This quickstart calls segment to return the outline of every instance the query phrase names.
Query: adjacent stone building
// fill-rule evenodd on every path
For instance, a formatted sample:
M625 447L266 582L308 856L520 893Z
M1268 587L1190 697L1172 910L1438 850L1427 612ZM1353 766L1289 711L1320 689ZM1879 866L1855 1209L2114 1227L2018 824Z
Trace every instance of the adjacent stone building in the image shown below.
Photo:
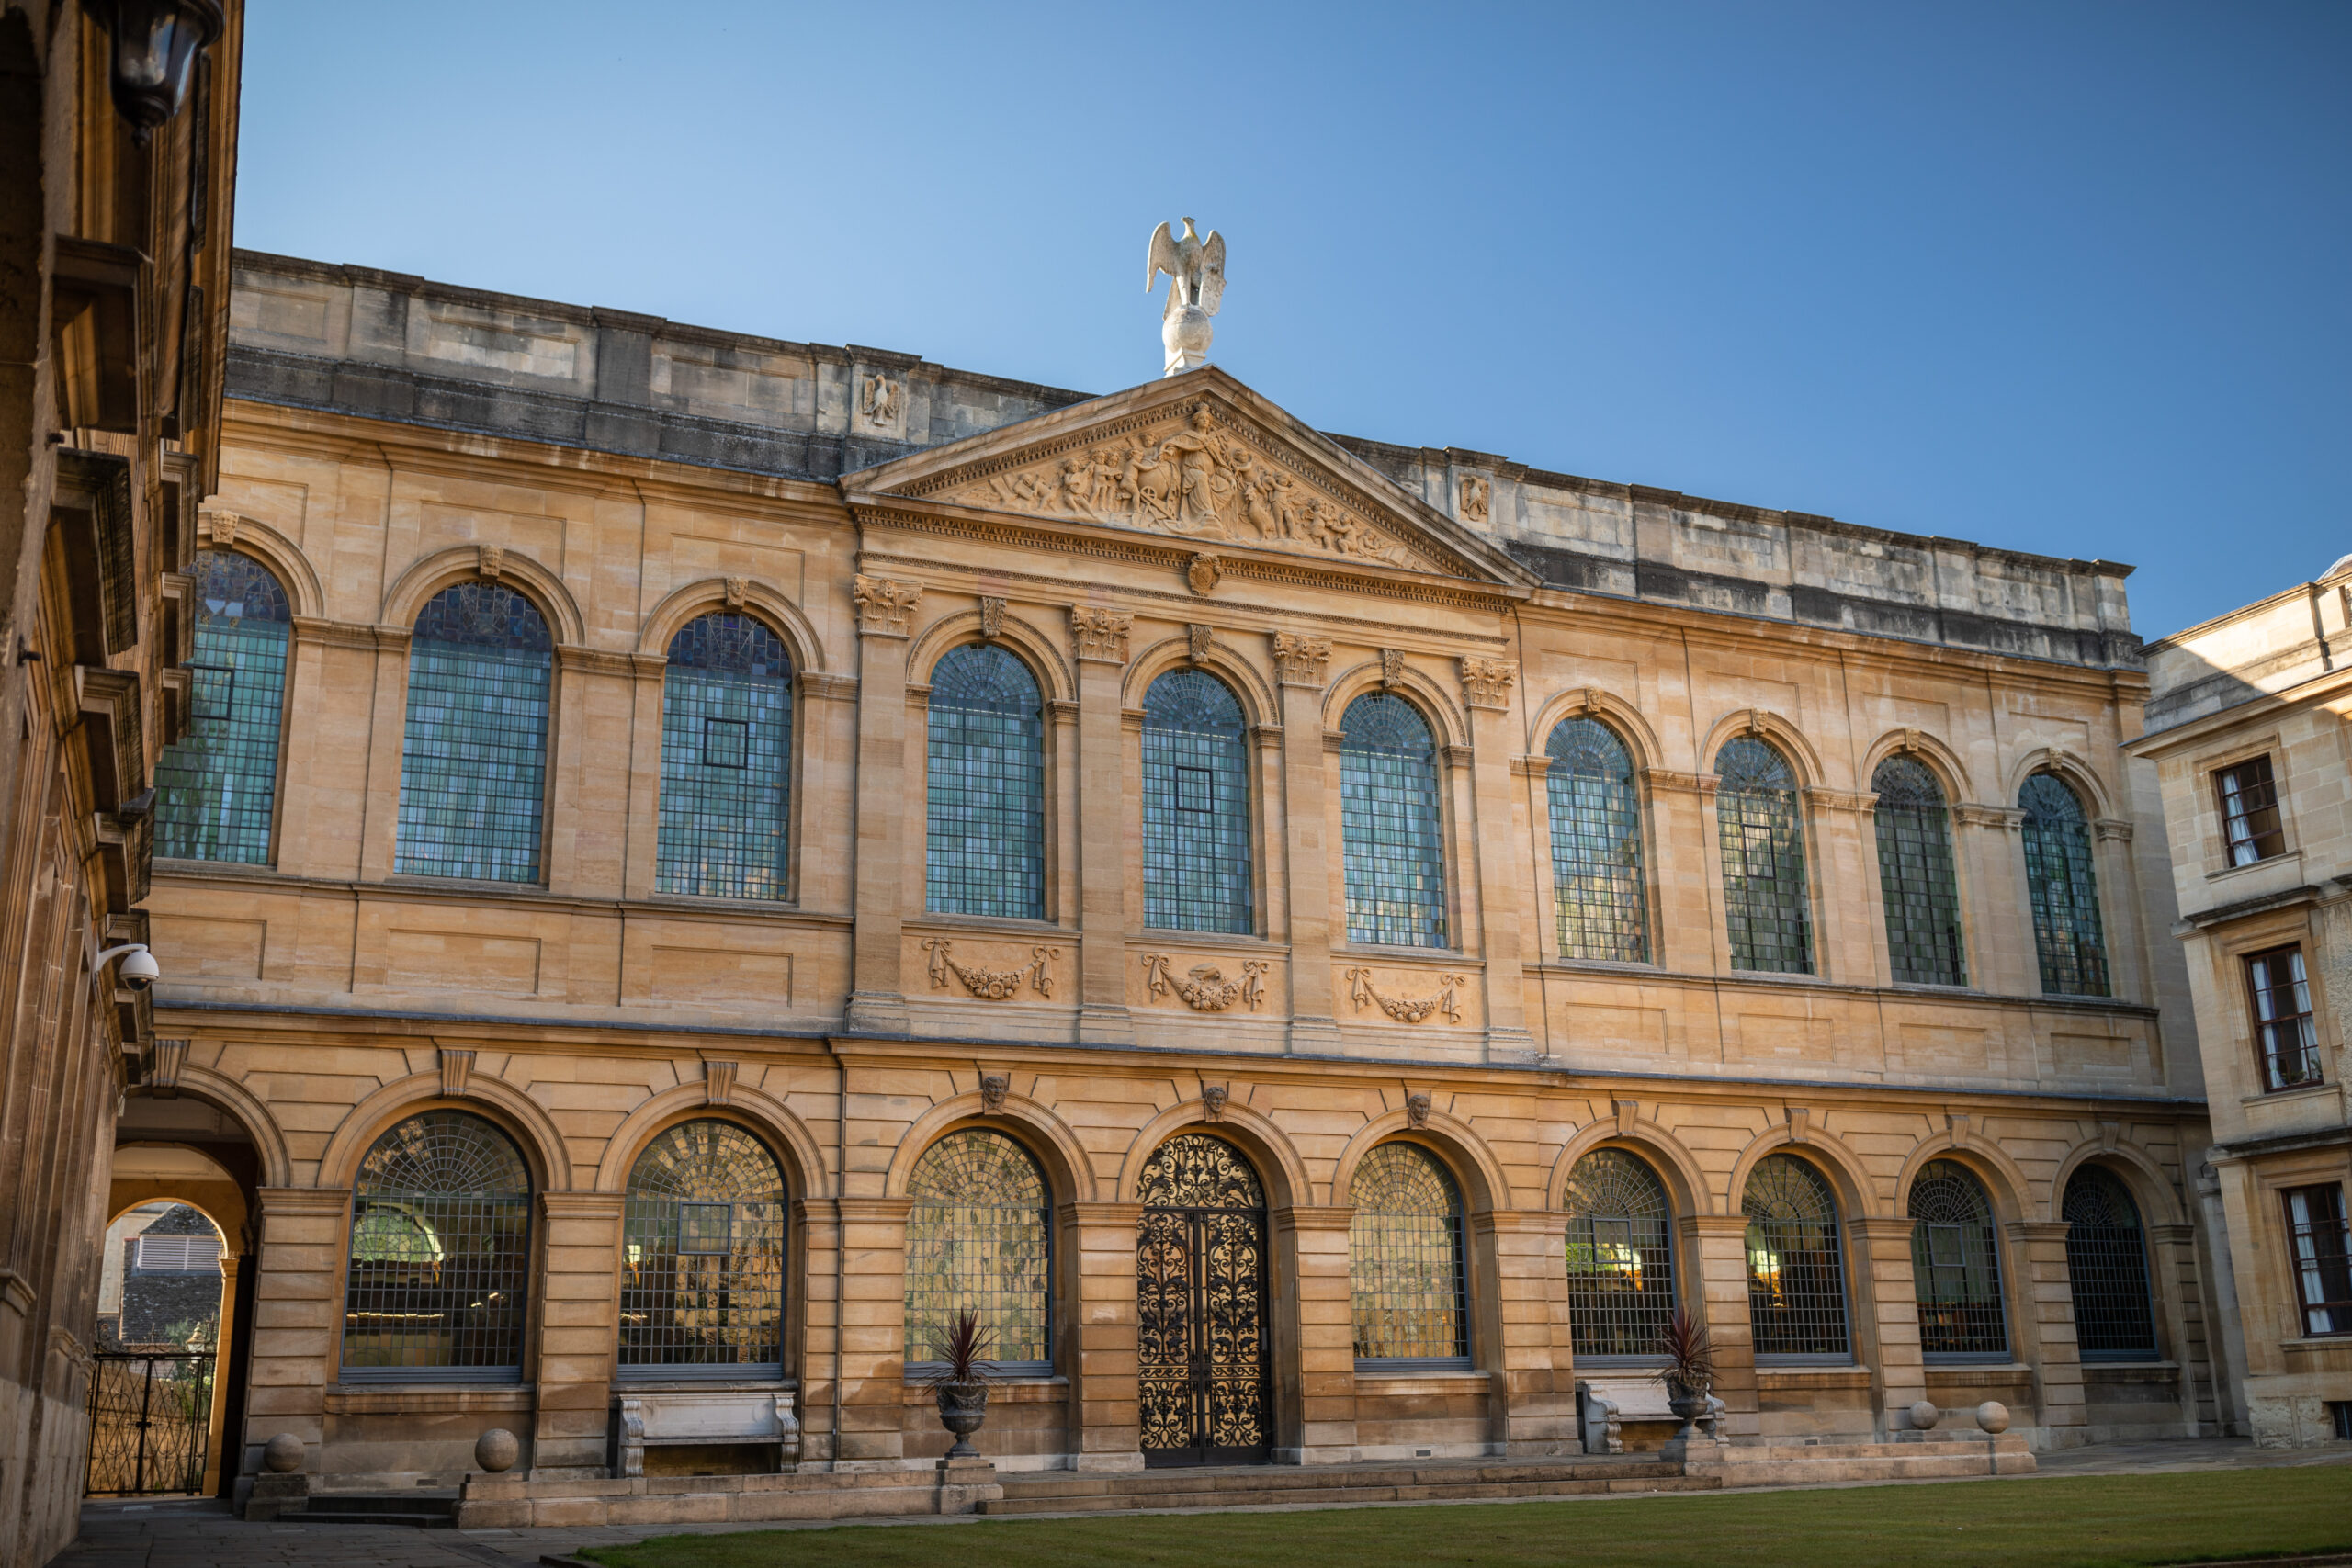
M1329 437L1214 367L1092 400L869 350L776 342L300 261L243 255L236 287L228 451L202 529L201 732L167 760L153 912L174 1115L250 1154L258 1257L241 1464L287 1432L322 1487L454 1483L487 1428L518 1433L527 1485L577 1484L616 1470L926 1468L948 1443L919 1376L955 1313L978 1311L1005 1376L978 1441L1006 1469L1575 1451L1596 1438L1579 1383L1640 1373L1675 1303L1713 1329L1732 1436L1889 1438L1917 1404L2007 1403L2036 1445L2221 1431L2233 1399L2208 1341L2219 1308L2188 1184L2210 1135L2153 774L2125 756L2147 691L2118 565L2045 558L1534 469L1494 456Z
M2174 875L2216 1141L2197 1178L2212 1232L2226 1232L2235 1302L2223 1346L2242 1371L2245 1427L2267 1447L2352 1441L2352 1226L2346 1226L2347 1185L2352 1185L2352 1067L2341 1007L2352 989L2352 556L2318 578L2150 645L2146 733L2130 750L2158 767L2175 858Z

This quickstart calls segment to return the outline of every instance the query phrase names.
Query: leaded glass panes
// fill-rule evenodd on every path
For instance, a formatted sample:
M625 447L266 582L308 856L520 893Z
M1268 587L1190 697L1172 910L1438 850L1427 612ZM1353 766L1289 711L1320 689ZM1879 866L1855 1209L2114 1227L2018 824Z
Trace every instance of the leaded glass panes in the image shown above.
M2062 1201L2062 1218L2067 1223L2066 1255L2077 1342L2085 1361L2143 1361L2158 1359L2143 1232L2137 1208L2125 1185L2111 1172L2086 1165L2070 1176Z
M775 899L785 897L787 807L793 711L790 659L776 634L751 615L729 612L702 615L680 629L671 641L663 681L663 726L656 886L661 893L730 898Z
M1441 806L1435 747L1429 726L1413 705L1392 694L1374 692L1351 702L1342 719L1341 797L1348 937L1350 942L1437 948L1447 946Z
M623 1378L780 1376L786 1190L775 1156L749 1131L729 1122L700 1118L671 1127L651 1140L631 1168L624 1213L619 1362Z
M267 569L251 558L222 550L199 551L192 566L196 603L188 725L182 739L164 749L157 763L153 853L166 859L268 863L291 611L282 586Z
M1457 1186L1442 1165L1428 1151L1412 1144L1390 1143L1374 1146L1360 1161L1351 1182L1351 1266L1354 1353L1358 1360L1420 1360L1467 1358L1462 1208Z
M1158 676L1146 694L1141 750L1145 924L1156 928L1243 933L1253 931L1246 723L1238 699L1222 682L1200 671L1179 670Z
M915 1364L941 1359L937 1342L962 1311L971 1309L992 1337L984 1355L991 1363L1042 1367L1051 1359L1050 1303L1050 1206L1047 1187L1035 1160L1012 1138L987 1128L948 1133L923 1152L910 1175L906 1254L905 1358Z
M408 1118L383 1134L363 1158L355 1188L341 1374L345 1382L514 1381L521 1376L532 1186L524 1161L509 1137L485 1119L464 1111L434 1109Z
M1743 1197L1752 1333L1757 1357L1843 1361L1850 1357L1841 1244L1836 1205L1825 1179L1812 1166L1791 1155L1770 1155L1759 1161L1747 1180Z
M2285 1190L2282 1193L2289 1230L2289 1242L2304 1334L2309 1337L2352 1335L2352 1220L2348 1220L2343 1185L2335 1181Z
M2298 944L2247 956L2245 969L2258 1055L2262 1065L2266 1092L2314 1085L2322 1081L2321 1060L2304 956Z
M1571 1170L1567 1190L1566 1260L1573 1354L1577 1357L1656 1357L1674 1306L1670 1209L1664 1187L1652 1168L1631 1152L1603 1148L1584 1156Z
M2104 996L2110 994L2088 824L2081 802L2070 786L2054 775L2041 773L2029 777L2020 790L2019 805L2024 813L2022 836L2041 987L2047 994Z
M1622 740L1605 726L1591 718L1577 716L1555 725L1548 742L1547 789L1557 926L1562 953L1570 958L1645 963L1649 955L1640 825L1640 802L1631 757Z
M1809 901L1797 786L1787 762L1770 744L1750 736L1727 740L1718 754L1717 811L1732 967L1740 970L1805 974L1813 972L1809 930Z
M927 906L931 911L1038 919L1045 919L1044 780L1042 704L1036 681L1016 657L1001 647L978 643L951 649L934 666L929 705Z
M1922 1350L1928 1358L2007 1358L2007 1341L2000 1283L1996 1232L1989 1196L1975 1176L1954 1160L1928 1161L1915 1179L1909 1195L1916 1299Z
M1897 982L1963 986L1966 976L1948 808L1943 792L1934 773L1915 758L1898 755L1887 758L1875 768L1871 785L1877 795L1875 832L1892 976Z
M526 598L500 583L468 581L436 593L417 618L412 646L394 870L402 874L528 882L539 881L552 645L544 618Z

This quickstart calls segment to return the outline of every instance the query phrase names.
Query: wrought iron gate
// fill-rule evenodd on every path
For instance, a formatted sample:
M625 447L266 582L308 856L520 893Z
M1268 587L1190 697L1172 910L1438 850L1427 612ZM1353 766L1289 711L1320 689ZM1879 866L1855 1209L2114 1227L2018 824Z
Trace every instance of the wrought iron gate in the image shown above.
M211 1352L153 1353L101 1352L95 1354L89 1404L91 1422L86 1493L95 1496L198 1493L202 1487L207 1465L215 1357Z
M1271 1388L1266 1340L1266 1222L1262 1188L1245 1160L1229 1144L1204 1134L1183 1133L1156 1151L1144 1171L1137 1254L1139 1387L1141 1445L1148 1466L1264 1462L1270 1454Z

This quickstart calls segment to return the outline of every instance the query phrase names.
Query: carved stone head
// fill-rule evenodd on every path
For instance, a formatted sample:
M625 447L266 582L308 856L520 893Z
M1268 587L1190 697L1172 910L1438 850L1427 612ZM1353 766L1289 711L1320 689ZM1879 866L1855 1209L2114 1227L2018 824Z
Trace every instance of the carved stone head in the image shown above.
M987 1074L980 1078L980 1090L984 1113L993 1115L1001 1113L1010 1089L1010 1077L1006 1074Z
M1228 1099L1229 1088L1224 1085L1207 1085L1203 1088L1202 1098L1204 1115L1208 1120L1215 1121L1219 1119Z
M1417 1128L1426 1126L1431 1113L1432 1097L1429 1091L1415 1091L1408 1094L1406 1104L1406 1111L1408 1124Z

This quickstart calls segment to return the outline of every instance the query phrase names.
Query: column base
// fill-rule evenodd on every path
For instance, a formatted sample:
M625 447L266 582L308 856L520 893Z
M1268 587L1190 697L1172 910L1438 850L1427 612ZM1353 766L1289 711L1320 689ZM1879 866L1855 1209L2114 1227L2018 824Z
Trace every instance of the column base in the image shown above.
M1001 1500L1004 1494L992 1461L984 1457L958 1459L944 1458L935 1462L938 1477L936 1510L941 1515L975 1513L982 1502Z
M854 992L848 999L843 1014L843 1027L849 1032L864 1033L904 1035L910 1032L910 1019L905 998L899 993L870 992Z
M1287 1048L1292 1054L1337 1055L1340 1048L1340 1035L1336 1021L1330 1017L1295 1016L1290 1022Z
M1531 1031L1516 1027L1491 1027L1487 1031L1486 1048L1488 1059L1516 1062L1541 1061L1546 1054Z
M1129 1010L1124 1004L1087 1003L1080 1006L1078 1021L1079 1043L1082 1044L1124 1047L1135 1044L1135 1032Z

